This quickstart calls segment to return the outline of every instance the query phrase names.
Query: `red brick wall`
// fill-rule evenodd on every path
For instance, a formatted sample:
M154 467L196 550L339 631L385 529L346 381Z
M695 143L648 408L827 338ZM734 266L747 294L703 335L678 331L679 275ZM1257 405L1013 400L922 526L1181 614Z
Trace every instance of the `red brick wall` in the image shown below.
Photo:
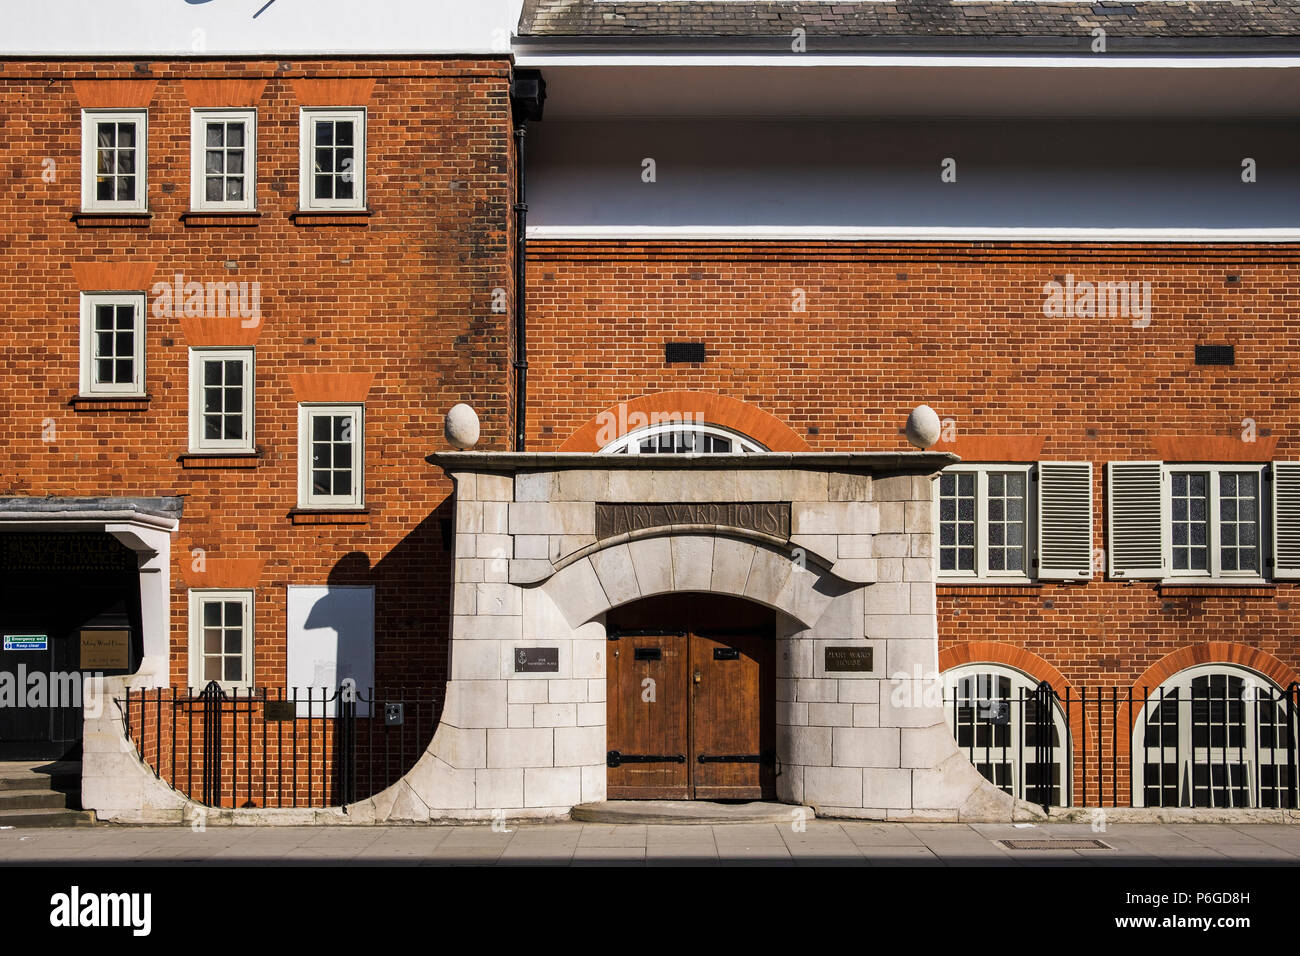
M0 385L8 420L0 438L0 495L183 495L186 506L175 546L172 610L172 682L187 683L187 605L182 571L192 548L203 548L210 560L257 559L255 680L271 687L285 683L285 584L375 583L378 683L433 685L445 678L450 570L440 522L450 519L450 484L424 456L443 447L442 415L456 401L470 402L483 417L482 449L509 448L508 315L491 309L492 289L513 290L508 231L514 194L506 58L330 61L54 62L0 64L0 256L0 297L6 305L8 335ZM180 271L194 281L260 281L264 324L256 348L256 441L264 453L254 469L188 470L177 461L187 446L187 342L178 321L155 319L146 300L148 406L134 410L76 410L68 402L78 391L79 289L72 265L113 260L155 263L157 281ZM347 525L294 525L288 515L297 503L297 410L289 375L302 372L374 373L366 407L366 517ZM72 221L80 206L81 102L72 82L113 78L157 81L149 108L149 219L141 228L94 228ZM182 80L246 78L264 84L258 107L258 219L247 225L188 226L180 218L190 204L190 104ZM340 89L373 89L368 105L367 193L372 217L335 226L295 224L289 216L298 205L299 80L316 77L361 80Z
M1261 442L1276 440L1276 459L1300 458L1300 438L1293 425L1300 339L1300 246L1089 244L631 243L549 241L530 245L530 439L537 449L554 449L602 409L643 394L676 389L715 391L756 405L786 422L816 450L904 450L901 426L911 408L924 401L955 422L959 437L1029 435L1042 439L1042 458L1094 461L1095 547L1104 547L1104 462L1156 457L1153 439L1181 436L1240 438L1243 418L1255 419ZM940 646L975 640L1004 642L1034 652L1076 685L1131 685L1151 665L1175 649L1212 640L1251 644L1300 670L1300 650L1291 616L1294 585L1194 595L1148 582L1108 582L1097 576L1090 583L995 589L939 588ZM1045 318L1044 283L1069 273L1090 281L1151 281L1151 324L1139 329L1130 318ZM662 345L669 340L704 340L710 359L703 365L665 365ZM1193 345L1230 342L1238 349L1235 367L1195 367ZM806 311L792 310L795 289L803 290Z

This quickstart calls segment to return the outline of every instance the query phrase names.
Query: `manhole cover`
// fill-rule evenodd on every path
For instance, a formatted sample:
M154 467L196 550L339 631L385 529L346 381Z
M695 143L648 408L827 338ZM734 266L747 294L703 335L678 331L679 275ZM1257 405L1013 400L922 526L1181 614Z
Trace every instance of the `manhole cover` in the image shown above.
M1067 839L1021 840L1005 839L996 841L1005 848L1019 850L1089 850L1104 849L1109 850L1114 848L1100 840L1092 839Z

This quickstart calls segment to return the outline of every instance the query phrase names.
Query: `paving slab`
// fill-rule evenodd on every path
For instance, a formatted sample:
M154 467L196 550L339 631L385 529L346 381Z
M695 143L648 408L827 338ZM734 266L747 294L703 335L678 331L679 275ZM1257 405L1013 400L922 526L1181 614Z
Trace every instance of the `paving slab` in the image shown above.
M783 823L611 825L570 821L517 823L503 830L484 825L368 828L360 832L331 828L211 828L200 833L185 827L98 827L82 830L0 831L0 865L103 865L134 862L144 866L229 865L261 863L276 865L417 864L440 865L790 865L1112 867L1166 865L1294 865L1300 861L1300 830L1281 825L1116 824L1099 833L1078 824L1041 824L1029 829L1000 824L917 824L808 820L806 827ZM1009 850L994 841L1005 839L1061 840L1097 837L1115 848L1111 850Z

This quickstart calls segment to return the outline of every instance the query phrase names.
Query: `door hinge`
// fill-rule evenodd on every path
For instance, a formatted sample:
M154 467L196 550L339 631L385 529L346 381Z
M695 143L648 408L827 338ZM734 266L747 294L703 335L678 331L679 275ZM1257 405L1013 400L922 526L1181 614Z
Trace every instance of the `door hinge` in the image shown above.
M696 758L700 764L717 763L752 763L775 764L775 753L771 750L766 750L759 754L731 754L715 755L701 754Z
M607 767L615 768L625 763L686 763L686 758L683 754L667 755L639 754L624 754L617 750L612 750L607 753Z

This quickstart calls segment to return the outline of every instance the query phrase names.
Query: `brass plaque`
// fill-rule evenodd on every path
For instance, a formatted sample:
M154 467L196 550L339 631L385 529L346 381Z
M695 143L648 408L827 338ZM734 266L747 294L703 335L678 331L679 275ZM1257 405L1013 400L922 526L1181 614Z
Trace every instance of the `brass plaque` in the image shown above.
M264 706L264 719L269 722L278 721L290 721L295 719L295 703L291 700L266 700Z
M873 647L839 647L829 646L824 649L825 655L825 671L830 672L871 672L873 668Z
M80 670L108 670L127 669L129 665L130 634L129 630L88 629L80 631Z
M791 522L791 507L789 502L756 502L718 503L701 502L697 503L596 503L596 538L601 539L644 529L686 524L730 526L755 531L785 539L789 538Z

